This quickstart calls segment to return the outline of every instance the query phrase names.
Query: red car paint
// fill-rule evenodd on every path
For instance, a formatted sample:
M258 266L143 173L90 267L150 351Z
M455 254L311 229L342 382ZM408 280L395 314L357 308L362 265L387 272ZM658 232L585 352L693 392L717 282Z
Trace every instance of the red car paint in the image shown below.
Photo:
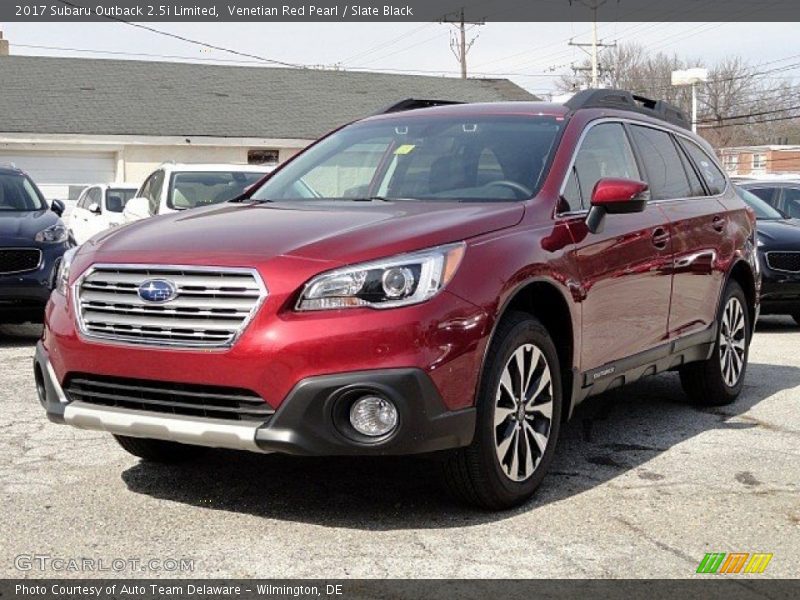
M576 374L586 373L707 327L714 317L722 287L736 261L750 260L746 250L755 222L729 184L723 196L650 203L642 213L607 216L603 232L589 233L584 214L558 214L559 195L582 133L595 119L631 119L629 112L603 109L568 110L560 105L514 103L441 107L419 112L429 115L555 115L567 122L540 190L533 199L516 202L415 202L288 211L268 204L229 204L149 219L112 232L85 245L76 256L70 275L70 285L93 263L135 263L255 267L269 288L269 297L232 348L223 350L140 347L85 339L78 333L71 297L54 293L47 308L44 344L60 382L75 372L143 379L241 387L254 391L277 409L295 384L310 376L395 367L419 367L429 374L449 410L473 406L487 346L497 323L516 294L535 281L549 287L565 300L570 318L569 368ZM315 312L295 312L293 308L301 289L313 276L333 268L459 241L468 244L463 262L447 288L433 299L413 306L387 310L360 308ZM686 134L680 129L638 114L635 121Z

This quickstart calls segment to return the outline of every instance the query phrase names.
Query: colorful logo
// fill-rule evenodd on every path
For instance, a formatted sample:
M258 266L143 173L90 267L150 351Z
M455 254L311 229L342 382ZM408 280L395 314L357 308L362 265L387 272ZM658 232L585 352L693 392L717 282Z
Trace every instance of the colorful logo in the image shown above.
M740 574L738 573L750 574L763 573L774 555L770 553L707 553L701 561L696 572L703 574Z

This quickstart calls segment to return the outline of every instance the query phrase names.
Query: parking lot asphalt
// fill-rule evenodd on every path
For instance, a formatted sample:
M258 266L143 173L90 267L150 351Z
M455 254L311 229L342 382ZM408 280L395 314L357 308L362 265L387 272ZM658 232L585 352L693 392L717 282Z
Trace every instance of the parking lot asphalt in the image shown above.
M563 430L554 466L535 499L510 512L488 513L465 508L451 500L439 485L435 463L426 459L308 459L213 450L198 462L177 466L143 464L120 449L109 435L50 424L37 402L31 368L36 328L0 327L0 467L1 577L145 576L150 577L443 577L520 578L559 577L692 577L705 552L768 552L774 555L762 577L798 577L800 569L800 329L789 318L763 318L753 342L744 393L733 406L702 410L686 404L676 374L656 376L587 404ZM32 554L65 559L91 558L109 568L113 560L136 561L190 559L195 570L179 572L126 567L120 572L18 570Z

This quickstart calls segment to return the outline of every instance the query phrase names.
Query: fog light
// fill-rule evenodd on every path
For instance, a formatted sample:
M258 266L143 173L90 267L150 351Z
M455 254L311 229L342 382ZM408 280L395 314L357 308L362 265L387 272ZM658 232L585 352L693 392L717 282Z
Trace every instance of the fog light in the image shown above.
M387 399L376 396L367 395L360 398L353 403L350 410L350 422L353 428L360 434L371 437L383 436L391 432L396 428L398 420L397 410L393 403Z

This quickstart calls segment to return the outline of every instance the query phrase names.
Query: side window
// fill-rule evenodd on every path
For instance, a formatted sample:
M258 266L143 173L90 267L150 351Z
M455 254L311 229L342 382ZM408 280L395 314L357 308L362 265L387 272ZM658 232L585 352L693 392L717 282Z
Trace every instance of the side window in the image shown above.
M679 154L686 173L688 177L689 181L691 196L696 197L701 197L706 196L706 193L702 183L694 167L684 151L680 151Z
M577 210L589 208L592 190L600 179L610 177L614 178L637 179L641 178L634 156L623 126L618 123L602 123L591 128L586 135L576 156L574 170L570 177L574 182L568 181L564 199L570 204L570 210Z
M559 210L564 212L581 210L582 206L581 193L580 187L578 184L577 171L573 166L562 196L562 200L566 202L566 206L561 206L563 207Z
M93 204L97 204L100 207L102 207L102 197L101 190L96 187L92 187L88 192L86 196L87 200L87 208L91 207Z
M158 212L164 179L164 170L159 170L155 172L145 181L137 195L138 196L148 199L150 214L155 216Z
M725 176L714 160L701 148L695 143L685 139L680 139L681 144L700 171L712 195L716 195L723 192L726 184Z
M665 131L648 127L635 125L631 127L633 137L638 148L647 174L651 195L654 200L685 198L693 195L682 160L670 134Z
M800 218L800 188L787 188L789 187L783 189L783 204L785 213L794 218Z
M777 208L776 188L768 187L764 187L762 188L747 188L749 191L775 208Z
M164 171L160 170L155 173L151 186L149 199L150 201L150 211L151 215L157 215L159 212L159 208L165 176Z
M76 206L76 208L87 209L88 207L88 193L89 189L85 189L81 194L78 199Z
M136 196L137 197L149 198L150 189L152 181L154 177L154 174L151 174L144 182L139 190L137 191Z

